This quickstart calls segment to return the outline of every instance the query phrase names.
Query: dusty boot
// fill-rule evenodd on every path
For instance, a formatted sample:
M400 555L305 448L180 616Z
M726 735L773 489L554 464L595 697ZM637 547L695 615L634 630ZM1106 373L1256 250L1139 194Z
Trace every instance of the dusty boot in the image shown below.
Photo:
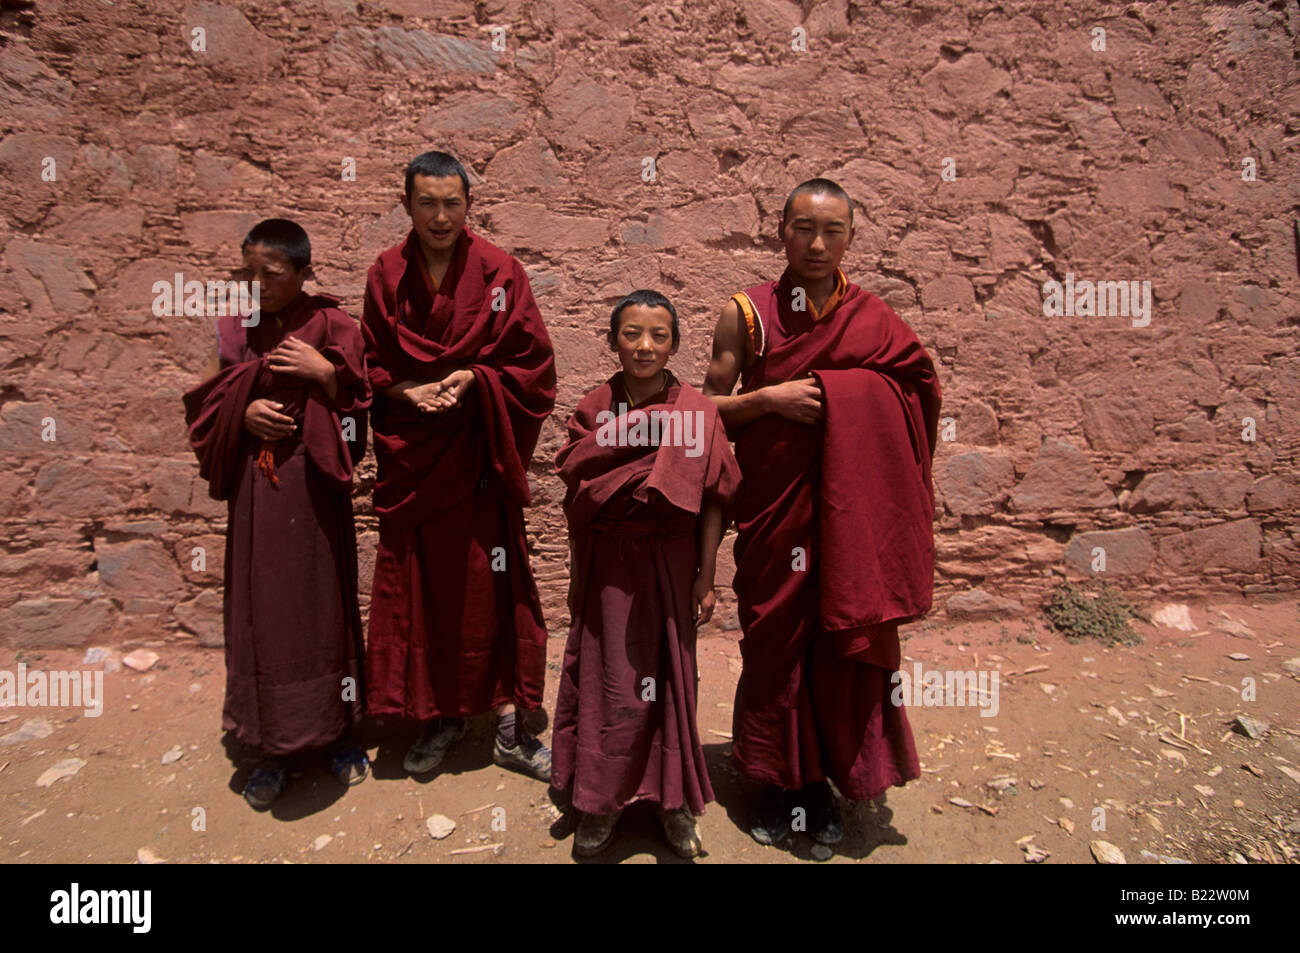
M761 792L751 825L751 834L758 843L770 846L778 844L790 835L791 827L791 813L788 801L789 792L774 785L766 785Z
M697 831L695 815L686 807L666 811L660 807L658 811L659 818L669 844L678 855L687 859L699 856L703 851L702 843Z
M823 781L806 786L801 793L801 798L807 804L808 833L818 843L828 846L838 843L842 838L844 833L842 820L834 794L828 783Z
M583 814L575 833L574 848L575 855L587 857L595 855L607 848L613 838L617 823L621 816L621 811L607 815Z

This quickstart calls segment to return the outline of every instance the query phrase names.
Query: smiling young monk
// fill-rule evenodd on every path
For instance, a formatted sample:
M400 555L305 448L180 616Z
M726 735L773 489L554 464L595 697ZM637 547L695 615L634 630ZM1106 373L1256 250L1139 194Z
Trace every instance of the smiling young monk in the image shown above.
M853 236L852 203L837 183L815 178L798 186L788 197L779 226L789 265L780 278L748 289L729 300L717 324L705 392L714 397L732 438L745 483L738 504L734 583L742 629L742 669L734 708L733 761L744 775L763 784L750 829L757 841L772 845L800 828L824 845L842 837L842 823L828 779L850 800L868 800L919 775L919 763L904 709L892 705L890 676L900 663L898 624L921 616L931 606L934 558L932 468L941 396L933 364L914 333L884 302L848 281L838 266Z
M516 719L516 709L541 710L547 635L526 548L523 508L531 502L526 472L544 420L555 403L555 373L552 347L521 264L465 226L470 200L468 175L455 159L442 152L417 155L406 170L403 202L413 226L405 241L381 254L368 273L362 327L374 399L372 423L378 471L373 504L380 521L367 646L368 712L377 715L404 715L425 722L424 735L408 750L403 767L413 775L432 771L466 730L465 718L490 711L498 712L494 761L541 780L550 780L550 752Z
M613 308L607 340L623 369L583 398L568 422L569 441L557 456L557 469L566 486L565 508L571 541L570 631L566 645L553 733L555 788L572 791L572 802L582 813L573 848L581 857L598 853L610 842L623 808L635 800L655 802L668 842L679 855L692 858L703 850L694 821L713 797L696 723L696 629L713 615L716 554L741 477L716 408L703 394L676 379L666 365L681 341L676 310L663 294L643 289L627 295Z

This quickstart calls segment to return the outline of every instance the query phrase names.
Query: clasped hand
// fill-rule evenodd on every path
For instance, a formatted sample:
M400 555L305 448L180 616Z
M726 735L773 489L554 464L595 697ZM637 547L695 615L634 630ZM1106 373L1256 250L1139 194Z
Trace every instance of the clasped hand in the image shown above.
M468 370L459 370L453 372L442 380L411 387L404 392L404 396L421 411L427 413L442 413L460 406L462 398L474 382L474 373Z

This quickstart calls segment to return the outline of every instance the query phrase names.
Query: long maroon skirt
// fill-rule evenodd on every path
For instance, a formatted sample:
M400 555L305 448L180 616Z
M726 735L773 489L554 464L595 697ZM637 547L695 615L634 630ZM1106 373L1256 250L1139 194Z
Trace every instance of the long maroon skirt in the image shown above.
M649 799L669 810L686 806L699 815L713 796L697 728L696 632L692 621L691 593L698 559L694 517L683 514L684 519L598 524L588 535L587 551L574 567L573 622L566 645L553 733L553 785L560 790L572 789L572 803L582 812L609 815L638 799Z
M350 496L331 492L320 480L301 443L276 455L277 488L258 471L254 454L245 452L238 482L228 504L224 611L227 684L222 726L244 742L277 756L328 745L361 718L364 695L362 664L364 649L357 597L356 537Z

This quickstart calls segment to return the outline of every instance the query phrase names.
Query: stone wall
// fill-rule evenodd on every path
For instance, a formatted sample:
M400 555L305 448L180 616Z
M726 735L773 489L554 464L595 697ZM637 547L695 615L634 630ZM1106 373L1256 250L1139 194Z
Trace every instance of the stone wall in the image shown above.
M557 349L560 399L531 468L538 506L529 513L530 543L552 633L565 628L566 545L559 484L549 472L568 412L616 363L600 342L611 303L634 286L666 290L685 320L678 374L701 382L716 314L729 293L781 271L775 223L788 188L813 174L837 178L857 200L857 234L844 268L910 322L940 366L946 421L936 460L937 605L954 615L1025 611L1066 575L1109 578L1136 595L1294 590L1300 570L1295 466L1300 370L1296 333L1300 94L1294 65L1300 10L1296 3L803 2L676 3L411 0L165 4L159 0L6 0L0 7L0 250L0 523L0 641L13 645L119 642L174 634L219 643L224 505L209 500L186 442L179 395L196 380L213 345L209 319L152 316L153 282L173 276L226 277L247 226L271 214L298 218L311 232L320 287L359 310L365 271L377 252L404 237L400 170L413 153L440 146L458 155L475 176L471 225L524 261ZM1150 322L1127 315L1045 317L1043 282L1150 281ZM355 492L364 567L374 558L370 468ZM711 632L736 629L728 589Z

